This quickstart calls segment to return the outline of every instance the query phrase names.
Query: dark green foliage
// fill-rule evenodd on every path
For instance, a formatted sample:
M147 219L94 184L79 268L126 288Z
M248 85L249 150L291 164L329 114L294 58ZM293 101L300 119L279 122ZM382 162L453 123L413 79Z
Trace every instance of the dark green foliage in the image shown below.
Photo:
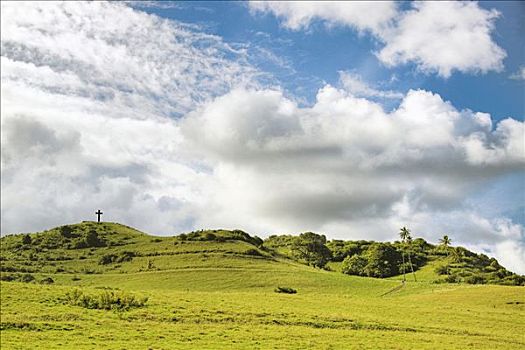
M245 255L256 256L264 256L259 250L255 249L249 249L244 252Z
M27 235L23 235L22 242L22 244L26 245L30 245L32 243L32 239L31 239L30 235L26 234Z
M104 241L99 237L98 232L94 230L90 230L86 235L85 238L85 242L88 248L89 247L102 247L106 245Z
M5 274L3 272L0 276L0 280L3 281L9 282L14 281L18 280L17 279L16 275L9 274Z
M332 261L338 262L343 261L346 257L351 256L362 253L362 251L366 250L372 242L368 241L352 241L332 240L326 244L328 248L332 251L333 257Z
M129 293L118 291L108 291L106 290L97 294L87 294L79 289L75 289L65 295L65 299L68 304L75 306L79 306L90 309L112 310L123 311L133 308L143 307L147 303L148 297L137 297L134 295Z
M102 256L99 260L99 265L104 265L114 263L119 263L131 261L136 255L136 253L128 251L123 251L116 254L106 254Z
M296 292L298 291L294 289L289 287L280 287L278 286L274 291L277 293L294 294L298 293Z
M60 234L64 237L67 238L72 238L77 236L73 234L74 230L71 226L67 225L59 227Z
M306 261L305 262L309 265L316 267L323 268L332 257L332 253L326 246L326 237L323 235L319 235L312 232L307 232L301 234L296 238L291 247L292 253L297 259Z
M364 276L365 274L365 268L368 262L366 258L360 255L352 255L354 256L349 256L344 259L342 265L342 272L346 274Z
M54 281L51 277L47 277L45 278L41 280L40 279L40 284L53 284L54 282Z
M209 233L209 232L204 235L204 240L209 241L214 241L218 238L217 237L215 234L211 233Z
M439 275L447 275L448 273L448 266L446 265L440 265L435 268L435 272Z
M390 243L373 243L363 254L357 255L349 256L343 261L342 270L343 273L362 276L375 277L388 277L396 275L399 273L398 267L401 260L401 255L399 251L394 248Z
M30 274L25 274L21 276L20 281L23 282L27 283L31 282L35 280L34 276Z

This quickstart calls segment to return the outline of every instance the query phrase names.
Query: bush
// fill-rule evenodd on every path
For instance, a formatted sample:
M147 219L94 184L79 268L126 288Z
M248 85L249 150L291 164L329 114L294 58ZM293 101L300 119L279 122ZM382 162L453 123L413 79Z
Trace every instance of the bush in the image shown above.
M203 236L203 240L208 241L214 241L218 238L217 237L215 234L211 233L206 233L204 237Z
M458 283L460 282L460 278L458 276L454 275L448 275L444 280L445 282L450 283Z
M40 281L40 284L53 284L54 282L54 281L51 277L47 277L45 278Z
M30 245L32 242L32 240L29 234L27 234L23 236L22 240L22 244L26 245Z
M120 263L130 261L137 255L133 252L128 251L124 251L117 254L107 254L102 256L99 260L99 265L104 265L114 263Z
M106 246L105 242L99 237L97 232L95 230L91 230L86 234L85 238L85 242L88 248L89 247L101 247Z
M259 250L255 249L249 249L244 252L245 255L256 256L263 256Z
M367 259L360 255L355 255L351 256L347 256L343 261L342 266L342 272L346 274L362 276L365 275L364 270L367 263Z
M473 275L465 278L465 282L469 284L484 284L486 283L486 279L482 276L478 275Z
M17 276L16 275L6 274L1 274L0 276L0 280L9 282L17 280Z
M447 275L448 273L448 266L446 265L440 265L435 268L435 273L439 275Z
M66 238L71 238L74 236L73 233L73 228L67 225L63 226L62 225L59 229L61 235Z
M20 280L23 282L27 283L31 282L35 280L34 276L30 274L25 274L21 276Z
M78 288L66 293L65 299L67 304L74 306L78 306L90 309L125 311L133 308L144 307L148 300L148 297L138 297L132 294L120 291L108 291L106 290L97 294L86 294Z
M298 291L294 289L289 287L280 287L278 286L274 291L277 293L294 294L298 293L296 292Z

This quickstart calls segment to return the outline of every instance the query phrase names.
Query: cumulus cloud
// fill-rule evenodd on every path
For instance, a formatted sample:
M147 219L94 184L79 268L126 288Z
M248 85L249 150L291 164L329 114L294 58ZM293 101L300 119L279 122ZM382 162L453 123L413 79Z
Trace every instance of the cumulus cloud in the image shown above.
M388 24L396 14L397 10L396 5L393 1L383 1L379 2L365 1L350 2L328 1L277 1L273 2L263 1L250 1L249 6L253 12L271 13L281 19L284 26L292 30L307 29L313 21L318 20L325 22L328 26L338 25L349 26L354 28L359 31L370 31L376 33L382 31Z
M509 239L518 244L524 234L509 236L498 225L497 218L489 220L478 216L463 203L468 194L480 190L485 183L503 174L520 171L525 163L523 148L523 123L512 119L502 120L494 129L489 115L456 108L436 94L420 90L409 90L398 108L387 114L379 104L328 85L319 91L316 103L310 108L300 107L277 90L235 90L185 117L181 125L181 131L193 149L213 170L213 189L210 193L207 215L196 220L202 226L242 226L254 232L295 232L309 230L329 232L332 237L367 237L379 239L395 239L398 227L407 223L426 238L435 241L444 231L455 237L459 244L487 243L492 245L491 253L496 254L495 244L501 239ZM472 150L472 137L480 141L477 149ZM525 267L523 259L520 266Z
M402 96L400 106L389 113L371 99L386 92L367 85L356 76L341 89L327 85L320 89L313 105L305 108L279 90L260 87L258 70L249 65L245 52L233 49L219 38L201 33L198 29L148 15L117 3L79 3L21 4L2 3L1 170L1 233L39 230L69 222L94 218L94 210L102 208L105 220L119 221L153 233L165 234L206 227L240 228L259 235L317 230L333 238L394 239L399 227L407 224L416 234L433 241L446 232L459 244L469 243L504 260L517 271L525 271L522 255L523 227L502 217L485 218L465 204L465 199L502 175L520 172L525 162L523 148L523 123L509 118L494 124L488 114L458 109L435 93L413 89Z
M446 78L450 76L454 70L466 73L485 73L489 71L501 71L503 67L503 60L506 56L506 52L492 40L491 34L494 29L494 21L500 14L495 10L485 10L476 3L470 2L415 2L411 10L401 14L395 26L381 33L380 37L385 42L385 46L378 52L378 58L384 63L391 66L413 62L424 72L435 72L439 75Z
M106 209L105 219L127 222L140 228L167 233L192 228L191 205L182 205L186 201L197 201L199 193L190 189L193 179L199 177L188 160L181 160L181 138L175 121L169 117L181 115L237 86L256 86L261 73L247 62L246 52L234 48L217 37L203 33L195 27L158 18L117 3L99 2L8 3L2 2L1 72L2 76L2 233L30 231L81 219L90 219L95 208Z
M292 30L307 29L314 19L320 19L331 25L347 26L362 32L368 32L384 45L376 54L379 60L388 66L395 66L410 63L414 64L424 73L436 73L442 77L447 78L455 71L466 73L485 73L491 71L502 71L506 52L496 44L491 35L495 28L495 20L501 15L495 10L485 10L474 2L449 2L412 2L410 10L402 11L392 2L338 2L334 3L314 2L249 2L253 12L271 13L280 18L284 26Z

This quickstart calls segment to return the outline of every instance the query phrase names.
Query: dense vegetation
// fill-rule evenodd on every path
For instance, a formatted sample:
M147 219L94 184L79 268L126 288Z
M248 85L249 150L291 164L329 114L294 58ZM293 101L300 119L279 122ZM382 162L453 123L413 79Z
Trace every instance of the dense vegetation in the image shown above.
M352 241L334 240L327 242L325 237L311 233L306 233L298 236L286 235L272 235L264 241L264 246L279 254L316 267L325 267L329 261L339 263L340 272L351 275L382 278L396 276L409 272L417 281L417 271L428 264L434 266L435 278L436 283L450 282L451 283L525 285L525 277L518 275L507 270L494 259L482 254L476 254L462 247L453 247L449 245L433 245L420 238L394 242ZM306 249L310 254L303 253Z
M327 240L325 236L310 232L303 233L297 236L287 235L273 235L265 240L239 230L200 230L172 237L151 237L129 227L105 223L86 222L75 225L65 225L40 233L5 236L1 239L2 245L1 266L2 280L9 281L15 280L26 281L32 278L32 273L102 273L106 271L124 272L123 263L135 261L140 262L139 271L165 269L152 261L151 257L200 252L191 250L201 242L215 243L214 255L220 250L222 255L245 255L267 259L285 258L319 268L327 268L328 263L340 263L337 270L350 275L383 278L411 274L417 281L417 271L428 264L434 266L435 282L483 284L525 285L525 278L508 271L493 258L471 252L461 247L452 247L448 235L441 245L433 245L420 238L412 239L409 231L401 231L401 241L389 242ZM241 251L227 249L235 242L243 242L245 248ZM156 243L160 249L142 249L146 242ZM167 245L181 246L175 253ZM193 247L186 251L183 247Z

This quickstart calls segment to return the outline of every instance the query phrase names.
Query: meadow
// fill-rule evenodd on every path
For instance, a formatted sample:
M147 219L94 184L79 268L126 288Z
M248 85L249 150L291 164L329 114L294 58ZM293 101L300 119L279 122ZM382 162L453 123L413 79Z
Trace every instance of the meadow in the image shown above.
M517 286L482 285L434 283L431 269L421 269L422 280L403 283L395 278L384 279L354 276L307 266L268 251L245 240L184 241L176 237L153 237L121 225L84 223L74 227L77 233L96 229L109 245L97 247L73 248L53 247L58 229L31 235L32 243L21 246L22 234L2 237L1 328L1 349L340 349L516 349L525 347L525 288ZM79 292L101 301L111 293L147 299L144 305L126 308L118 307L104 309L73 304L67 297ZM275 293L278 286L294 288L297 294ZM214 231L215 236L228 235L227 231ZM68 244L73 242L78 238L71 232ZM5 276L17 276L8 282Z

